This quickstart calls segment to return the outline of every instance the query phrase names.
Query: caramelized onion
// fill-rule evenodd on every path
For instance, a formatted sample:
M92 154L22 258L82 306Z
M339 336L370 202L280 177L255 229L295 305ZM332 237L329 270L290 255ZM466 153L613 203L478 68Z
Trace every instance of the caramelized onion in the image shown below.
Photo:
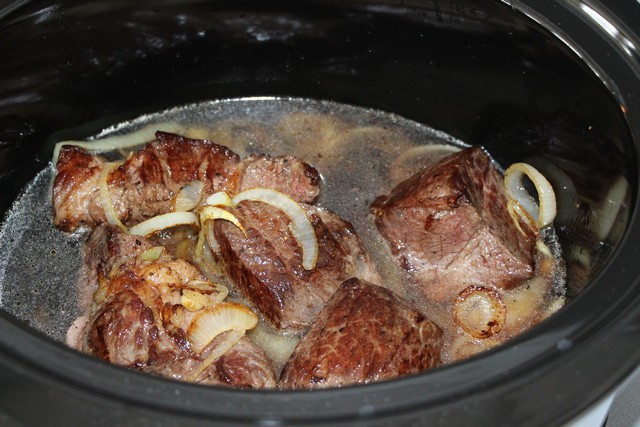
M218 295L214 298L219 302L222 302L227 296L229 291L226 286L210 282L209 281L193 280L188 283L187 287L191 289L195 289L203 292L209 295L214 292Z
M479 286L472 285L468 287L459 294L453 306L453 316L455 323L459 325L465 332L476 338L484 339L492 336L500 332L505 324L507 309L499 294L494 290Z
M127 228L120 220L117 213L115 211L112 204L107 181L108 177L112 170L121 164L121 162L109 162L104 165L99 177L100 202L104 211L107 222L118 227L125 232L127 232Z
M203 194L204 185L201 181L195 180L197 181L191 181L181 188L177 195L175 200L174 211L182 212L185 211L190 211L196 208L199 204Z
M505 173L504 181L507 193L511 198L516 200L528 213L531 217L535 219L538 227L542 228L552 223L556 215L556 205L555 194L551 185L545 177L532 166L526 163L515 163L508 168ZM538 194L539 206L523 186L523 179L525 175L532 181Z
M195 290L189 289L183 289L180 300L180 304L188 310L192 312L199 310L204 307L208 306L212 306L216 304L207 296Z
M291 221L289 228L291 232L300 245L303 253L302 265L304 269L309 270L315 268L318 256L318 243L315 231L303 208L295 201L288 196L278 191L265 188L253 188L242 192L236 195L232 200L235 205L245 200L257 201L266 203L281 210L288 216Z
M158 231L169 228L181 225L191 225L196 224L197 220L196 216L191 212L172 212L170 213L164 214L153 217L130 228L129 233L133 235L148 236Z
M210 342L221 333L232 330L243 331L254 328L257 324L258 317L245 306L236 303L226 302L215 306L202 309L194 318L188 328L187 335L193 349L197 353L201 353Z
M180 304L190 311L196 311L204 307L211 307L222 302L228 296L228 290L225 286L204 281L192 281L188 283L186 288L182 289Z

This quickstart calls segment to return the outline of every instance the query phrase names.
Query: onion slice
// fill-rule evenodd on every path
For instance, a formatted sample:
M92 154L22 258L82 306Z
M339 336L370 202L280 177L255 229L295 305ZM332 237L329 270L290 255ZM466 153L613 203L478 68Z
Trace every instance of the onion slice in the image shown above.
M139 255L138 257L141 261L150 262L157 261L161 256L164 250L164 246L155 246L148 249Z
M109 162L104 165L99 177L100 201L105 214L106 219L109 224L115 225L125 232L127 232L127 228L121 221L112 204L107 181L108 177L112 170L119 166L123 162Z
M228 290L225 286L204 281L191 281L181 291L181 295L180 304L190 311L196 311L204 307L211 307L223 302L228 295Z
M506 170L504 180L505 186L507 193L511 198L516 200L528 213L531 217L535 219L538 227L542 228L552 223L557 213L555 194L551 185L545 177L532 166L526 163L514 163ZM532 181L538 194L539 206L523 186L523 179L525 175Z
M518 230L522 235L527 236L527 233L522 229L521 221L526 222L530 229L534 230L538 229L536 222L532 219L528 212L522 207L518 201L514 199L507 200L507 210L513 221L515 225Z
M199 354L203 351L208 344L221 333L232 330L241 331L252 329L257 325L258 318L251 310L240 304L229 302L225 302L212 307L208 307L196 314L187 330L187 335L194 351Z
M206 239L211 249L217 252L220 250L213 234L213 223L210 221L217 219L223 219L231 222L243 232L246 237L246 232L244 228L237 218L230 212L218 206L205 205L199 210L200 230L195 248L195 254L196 258L201 258L205 240Z
M129 233L133 235L148 236L156 232L164 229L182 225L194 225L197 221L196 215L191 212L173 212L164 214L153 217L130 228Z
M223 191L221 191L209 196L206 200L206 205L217 206L225 206L230 207L234 206L233 202L227 193Z
M302 263L303 269L310 270L316 267L317 260L319 251L317 238L314 229L303 208L295 201L288 196L278 191L265 188L253 188L242 192L233 197L232 201L235 206L242 201L246 200L263 202L268 204L281 210L290 218L291 222L289 228L291 232L300 245L303 253Z
M204 188L204 183L201 181L195 180L197 181L192 181L183 186L178 193L175 199L174 211L180 212L193 210L199 205Z
M188 289L183 289L180 300L180 304L188 310L192 312L199 310L206 306L211 306L215 305L215 302L211 300L208 296L196 290Z
M458 296L453 307L453 316L455 323L459 325L464 331L476 338L485 339L490 337L500 332L505 324L506 319L507 309L500 296L495 290L479 286L471 285L463 290Z

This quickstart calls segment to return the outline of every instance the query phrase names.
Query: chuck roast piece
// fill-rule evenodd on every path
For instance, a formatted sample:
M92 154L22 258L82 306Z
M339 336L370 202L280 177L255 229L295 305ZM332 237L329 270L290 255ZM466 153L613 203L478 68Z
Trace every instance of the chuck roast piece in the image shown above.
M227 272L242 293L273 327L291 332L299 332L305 330L342 282L352 277L356 277L375 282L379 281L378 274L352 225L331 212L321 208L301 203L313 226L318 240L319 252L316 268L306 271L302 266L302 248L289 230L290 218L277 208L261 202L243 201L235 208L229 208L246 230L246 236L239 228L227 221L214 221L214 231Z
M171 211L177 194L187 183L198 180L204 184L204 193L208 195L218 191L225 191L231 194L255 185L275 189L289 195L296 200L306 202L314 201L319 195L320 176L316 169L298 159L288 156L273 157L265 155L253 155L243 160L235 153L226 147L204 140L195 140L164 132L156 132L156 139L131 156L121 165L113 169L107 176L107 185L113 208L122 222L128 225L133 225L151 217ZM62 147L57 164L57 172L53 186L54 225L64 231L72 231L83 225L93 227L107 220L101 201L99 180L106 163L104 158L92 155L82 148L70 145Z
M388 289L354 278L343 283L320 313L309 331L299 343L283 368L279 384L280 388L326 388L374 382L420 372L439 365L441 361L441 350L443 343L443 334L440 328Z
M95 229L87 243L85 254L86 270L95 270L86 274L84 285L96 292L79 340L73 344L78 349L112 363L175 379L194 381L199 383L261 388L276 386L276 381L271 362L260 348L244 337L219 358L200 372L207 354L215 349L222 339L222 335L215 339L199 354L192 349L187 332L199 310L187 310L181 299L184 289L202 291L204 295L214 295L205 290L206 278L191 264L180 258L174 259L164 251L157 259L147 260L141 254L154 245L143 237L126 235L115 226L101 225Z
M508 289L531 277L534 271L534 250L537 232L522 224L525 235L518 231L507 210L507 199L502 179L488 155L479 147L472 147L452 155L416 174L396 186L388 196L379 197L372 205L376 225L419 290L411 296L437 301L450 301L469 285Z

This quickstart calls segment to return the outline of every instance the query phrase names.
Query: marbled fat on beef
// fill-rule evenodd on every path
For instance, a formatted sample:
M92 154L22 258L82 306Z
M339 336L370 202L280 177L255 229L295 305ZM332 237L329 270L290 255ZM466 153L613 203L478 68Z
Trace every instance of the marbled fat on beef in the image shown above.
M531 277L534 272L534 250L537 231L522 223L523 234L517 229L507 210L507 198L502 179L488 155L479 147L472 147L452 155L416 174L396 186L388 196L379 197L372 205L376 226L389 243L392 251L422 293L416 297L437 301L450 301L464 289L471 285L508 289Z
M417 373L440 365L443 336L441 329L405 301L401 299L388 289L353 278L343 283L320 313L308 332L295 349L282 371L279 387L288 389L340 387L353 384L364 384Z
M352 277L356 277L375 282L379 281L379 276L364 247L351 224L329 211L312 205L302 204L314 228L318 240L319 252L316 268L306 271L302 266L302 249L289 229L290 218L278 209L262 202L243 201L235 208L229 208L246 230L246 235L234 225L227 221L215 221L214 231L227 272L242 293L263 316L269 322L278 329L283 329L289 332L300 332L305 330L342 282Z

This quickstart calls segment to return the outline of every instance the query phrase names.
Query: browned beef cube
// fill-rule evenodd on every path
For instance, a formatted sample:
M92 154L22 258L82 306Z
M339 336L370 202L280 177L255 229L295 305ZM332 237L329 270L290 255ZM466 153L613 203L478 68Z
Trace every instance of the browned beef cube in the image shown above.
M533 275L533 256L536 234L534 230L525 228L526 236L518 231L506 208L507 200L502 179L488 155L479 147L472 147L450 156L411 177L394 188L390 195L379 198L371 205L377 227L390 244L391 250L398 258L419 289L418 298L423 297L433 301L450 301L461 291L471 285L501 288L510 288Z
M305 330L342 282L352 277L358 277L372 281L378 281L377 273L363 245L351 225L329 211L309 205L301 204L306 211L318 237L319 253L316 268L306 271L302 266L302 249L289 230L290 219L281 211L263 202L243 201L234 209L230 209L245 228L247 235L228 221L215 221L215 236L219 244L227 272L243 294L264 317L276 327L291 332L297 332Z
M443 343L443 334L440 328L388 289L353 278L343 283L319 315L306 335L297 346L283 369L279 386L283 388L324 388L367 383L413 374L439 365L441 361L441 350Z
M91 292L99 288L91 302L85 301L88 311L79 339L69 344L80 350L112 363L175 379L194 381L194 372L198 372L207 354L195 354L188 341L187 331L196 312L187 311L180 303L181 288L195 281L202 281L206 279L194 266L182 259L175 259L164 252L154 261L145 261L138 256L154 244L144 237L128 235L115 226L101 225L96 228L87 242L85 250L85 275L82 282ZM195 380L199 383L228 385L236 387L275 387L276 381L271 362L262 350L244 336L235 345L202 371ZM213 351L223 338L221 334L206 347Z
M299 159L291 156L280 156L274 157L261 154L249 156L243 159L241 166L242 172L238 187L238 192L248 189L259 187L274 189L291 196L295 200L301 202L312 203L318 199L320 192L320 174L315 168Z
M238 155L226 147L206 140L196 140L165 132L156 132L156 139L132 155L121 165L111 171L107 178L107 185L114 212L124 224L133 225L151 217L171 211L176 196L182 187L192 181L203 182L205 196L221 190L232 194L248 188L261 187L271 188L289 195L297 201L312 202L318 198L320 190L320 175L316 169L299 159L289 156L251 155L241 161ZM94 227L107 220L100 198L100 176L107 162L103 157L92 155L82 148L74 146L62 146L57 164L57 172L53 185L54 225L65 231L72 231L81 226Z

